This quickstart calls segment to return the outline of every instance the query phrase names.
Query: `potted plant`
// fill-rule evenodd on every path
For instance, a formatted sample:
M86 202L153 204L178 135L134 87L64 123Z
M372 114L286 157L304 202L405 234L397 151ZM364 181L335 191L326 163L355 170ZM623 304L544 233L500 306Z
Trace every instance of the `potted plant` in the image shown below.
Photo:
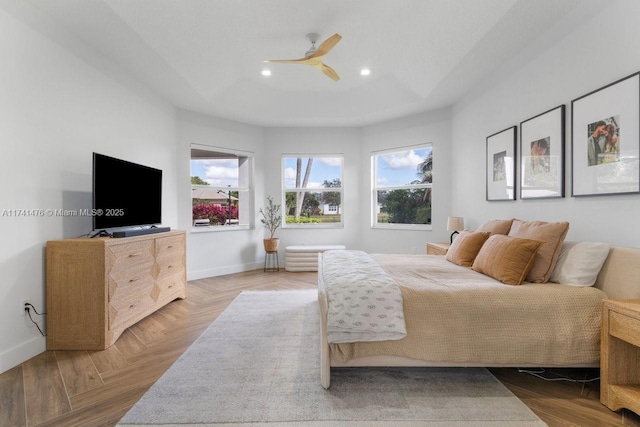
M274 204L272 196L267 196L268 205L263 210L262 207L259 211L262 216L261 222L266 229L270 231L270 237L263 240L264 246L266 252L277 252L279 239L274 237L277 229L281 224L281 218L280 211L281 205L277 204Z

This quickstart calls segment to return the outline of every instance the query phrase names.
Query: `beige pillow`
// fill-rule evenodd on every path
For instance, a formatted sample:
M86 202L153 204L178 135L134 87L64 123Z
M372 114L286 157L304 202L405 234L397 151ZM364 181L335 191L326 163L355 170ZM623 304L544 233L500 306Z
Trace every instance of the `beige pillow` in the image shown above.
M490 220L486 222L475 231L488 232L492 235L497 234L504 235L508 235L512 225L513 219L509 219L505 220Z
M565 241L562 246L556 265L550 277L549 281L564 284L578 286L591 286L595 284L599 273L610 252L611 245L607 243L593 242L573 242Z
M478 253L485 242L490 237L490 232L476 232L462 231L454 240L444 257L449 261L460 266L471 267Z
M531 221L527 222L516 219L514 219L508 236L537 240L544 242L538 251L534 264L525 280L536 283L544 283L548 281L552 273L558 258L563 243L569 228L569 222L553 222Z
M524 239L500 235L494 235L489 237L480 250L472 266L472 269L489 276L506 284L513 285L519 285L523 282L534 263L537 251L544 242L528 239Z

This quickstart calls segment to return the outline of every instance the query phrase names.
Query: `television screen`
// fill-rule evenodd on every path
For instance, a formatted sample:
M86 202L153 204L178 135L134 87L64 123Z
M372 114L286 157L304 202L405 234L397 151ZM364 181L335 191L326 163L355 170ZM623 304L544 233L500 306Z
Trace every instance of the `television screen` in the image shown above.
M93 229L97 230L120 227L152 225L161 223L162 180L162 170L157 169L93 152Z

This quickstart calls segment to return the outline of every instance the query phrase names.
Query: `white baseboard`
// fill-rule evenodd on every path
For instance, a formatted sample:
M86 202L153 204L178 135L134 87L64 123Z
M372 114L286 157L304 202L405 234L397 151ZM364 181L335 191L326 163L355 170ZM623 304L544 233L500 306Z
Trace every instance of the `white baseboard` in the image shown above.
M240 264L231 266L219 267L208 269L187 272L187 279L188 281L230 274L254 270L258 269L262 269L264 265L264 261L255 261L257 262L246 264Z
M8 350L0 354L0 374L1 374L17 366L39 354L46 351L46 337L36 336L23 343Z

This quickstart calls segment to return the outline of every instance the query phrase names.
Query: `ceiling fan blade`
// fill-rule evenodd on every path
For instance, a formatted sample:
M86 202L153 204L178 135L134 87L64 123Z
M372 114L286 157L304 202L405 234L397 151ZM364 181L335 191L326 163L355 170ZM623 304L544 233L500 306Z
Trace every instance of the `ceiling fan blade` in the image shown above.
M310 56L312 57L320 57L326 55L340 41L342 37L340 34L337 33L325 40L317 49L315 53Z
M321 63L319 67L318 67L324 74L328 76L335 81L341 80L340 79L340 78L336 71L330 67L326 65Z
M279 60L265 60L262 62L287 63L295 63L308 65L318 69L333 80L337 82L340 78L336 71L322 62L322 57L331 51L342 38L340 34L336 33L324 41L317 49L314 53L304 58Z
M304 63L308 62L308 58L300 58L300 59L280 60L265 60L262 62L266 62L285 63Z

